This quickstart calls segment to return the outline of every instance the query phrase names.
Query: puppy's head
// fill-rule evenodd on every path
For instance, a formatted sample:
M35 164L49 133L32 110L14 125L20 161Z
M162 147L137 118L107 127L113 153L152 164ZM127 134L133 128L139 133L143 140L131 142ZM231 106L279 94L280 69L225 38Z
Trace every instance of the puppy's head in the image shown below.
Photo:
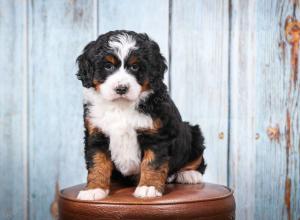
M85 47L83 52L77 59L79 69L77 75L79 80L81 80L84 87L88 88L93 87L105 100L114 101L120 99L124 99L130 101L136 101L146 91L161 89L163 84L162 80L167 67L165 63L165 59L161 54L158 44L152 40L145 34L140 34L130 31L112 31L100 36L96 41L92 41Z

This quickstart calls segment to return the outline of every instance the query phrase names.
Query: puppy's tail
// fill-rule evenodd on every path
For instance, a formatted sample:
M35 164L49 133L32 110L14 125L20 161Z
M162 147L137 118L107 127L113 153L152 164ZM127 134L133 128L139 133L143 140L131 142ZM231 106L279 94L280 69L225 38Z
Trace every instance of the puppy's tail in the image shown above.
M191 130L192 138L191 146L192 144L192 155L196 156L196 158L202 157L201 163L200 164L197 170L203 175L207 166L207 165L205 162L203 155L204 149L205 151L204 138L200 129L198 125L194 125L196 126L190 126Z

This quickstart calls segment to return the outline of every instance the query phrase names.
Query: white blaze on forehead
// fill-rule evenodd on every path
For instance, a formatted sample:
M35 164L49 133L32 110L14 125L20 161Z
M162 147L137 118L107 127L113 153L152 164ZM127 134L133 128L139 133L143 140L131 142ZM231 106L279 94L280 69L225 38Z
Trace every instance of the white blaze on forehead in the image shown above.
M109 41L109 47L114 50L117 55L122 62L128 55L132 50L136 49L136 43L135 39L131 36L125 33L114 36L112 36Z

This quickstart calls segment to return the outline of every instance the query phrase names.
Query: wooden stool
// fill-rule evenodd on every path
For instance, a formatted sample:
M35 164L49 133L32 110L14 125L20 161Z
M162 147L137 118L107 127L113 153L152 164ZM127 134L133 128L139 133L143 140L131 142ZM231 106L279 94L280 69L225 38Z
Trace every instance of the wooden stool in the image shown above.
M84 185L79 185L61 190L59 197L59 220L79 220L122 219L126 220L161 219L175 220L196 219L202 220L235 219L235 203L232 190L224 186L208 183L204 183L195 185L175 184L168 184L164 195L160 198L148 199L141 199L133 197L134 187L123 187L119 185L113 185L109 196L103 200L97 201L85 201L77 200L76 197L79 191L84 189Z

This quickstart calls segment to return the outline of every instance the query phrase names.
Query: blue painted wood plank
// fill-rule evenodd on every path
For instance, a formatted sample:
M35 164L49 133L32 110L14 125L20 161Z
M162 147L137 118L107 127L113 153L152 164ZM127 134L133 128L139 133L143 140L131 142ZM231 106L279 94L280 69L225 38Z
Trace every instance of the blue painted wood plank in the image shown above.
M231 67L231 114L232 118L231 125L230 156L231 160L230 179L231 185L236 189L237 211L237 217L241 219L300 219L300 186L299 182L300 164L300 155L299 151L300 141L299 118L300 84L299 80L294 80L295 69L292 65L293 56L291 55L292 47L285 35L285 24L289 16L295 15L295 19L299 19L300 12L299 7L294 1L233 1L233 7ZM299 48L295 53L299 53Z
M228 102L228 50L229 18L228 13L229 1L206 0L202 1L192 0L186 1L174 0L172 8L172 34L171 87L171 93L183 116L183 119L189 121L194 124L199 123L206 139L206 147L205 155L208 164L208 168L204 180L209 181L227 184L227 154Z
M138 0L116 0L112 1L108 0L99 0L99 33L102 34L109 31L116 30L130 30L135 31L141 33L146 33L159 44L162 53L168 61L168 43L169 21L169 0L146 0L142 1ZM165 78L165 82L168 83L168 73L166 73Z
M29 87L30 99L30 118L29 122L30 132L29 138L30 156L30 220L51 219L50 212L50 206L55 196L55 186L57 182L61 188L86 181L86 173L83 150L82 87L75 75L76 71L75 61L85 45L95 37L95 31L94 1L57 1L32 1L29 7L30 11L29 23L30 33Z
M256 94L255 90L256 54L256 41L255 18L256 1L247 0L242 1L232 0L231 30L230 39L231 43L230 54L230 127L230 150L229 161L230 165L229 176L229 185L235 190L236 208L236 215L237 219L254 219L255 211L255 183L256 147L255 149L256 142L259 142L259 136L256 137L255 120L255 102Z
M0 84L0 172L0 220L13 220L26 219L27 203L27 168L26 164L27 150L27 115L26 106L27 100L26 57L26 7L25 2L15 1L10 1L0 0L0 46L1 50L0 57L0 73L1 77Z
M255 219L299 219L300 215L300 186L299 182L300 166L300 130L299 123L300 81L292 79L295 69L292 68L292 62L291 51L292 47L285 37L285 24L287 17L295 15L295 19L300 19L300 10L297 1L256 1L256 40L257 44L256 49L257 58L256 67L256 94L258 94L255 104L256 106L256 127L257 131L261 136L256 146L256 172L255 183L256 187L255 200L256 207ZM298 48L295 53L300 53Z

